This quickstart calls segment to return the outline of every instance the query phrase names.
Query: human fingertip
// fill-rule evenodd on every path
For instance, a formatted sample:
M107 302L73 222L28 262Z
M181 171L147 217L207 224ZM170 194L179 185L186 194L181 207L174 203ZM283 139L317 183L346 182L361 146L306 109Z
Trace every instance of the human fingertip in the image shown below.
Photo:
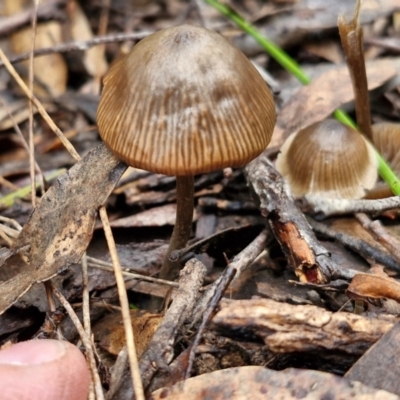
M2 387L0 394L0 400L22 399L39 400L55 399L60 400L85 400L87 397L90 379L90 375L83 355L77 347L66 341L47 340L33 340L16 344L0 352L0 372Z

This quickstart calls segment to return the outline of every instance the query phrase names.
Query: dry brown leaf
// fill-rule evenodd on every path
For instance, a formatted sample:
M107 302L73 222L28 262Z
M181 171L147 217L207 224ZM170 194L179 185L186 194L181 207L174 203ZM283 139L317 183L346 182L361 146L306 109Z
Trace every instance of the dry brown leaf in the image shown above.
M0 314L9 307L36 282L41 282L49 279L67 268L70 264L79 262L92 236L98 209L105 202L127 166L114 157L104 145L100 145L89 153L65 174L59 177L41 200L13 245L11 253L16 254L23 251L30 261L30 265L15 276L8 280L0 283Z
M126 338L121 313L117 312L108 315L101 319L93 328L93 332L95 336L95 340L98 341L100 346L116 357L126 343ZM163 317L161 314L153 314L147 311L141 310L130 310L132 326L134 331L135 345L138 357L139 358L148 345Z
M269 146L280 146L283 142L290 134L310 125L315 122L321 121L330 115L344 104L353 100L354 96L351 82L348 71L347 66L343 66L336 69L328 71L315 79L308 85L301 88L297 91L283 107L278 114L277 121L271 142ZM397 72L395 65L395 61L391 58L368 62L366 66L367 67L368 89L371 90L376 88L395 76Z
M163 388L151 393L151 400L167 399L172 400L202 400L206 399L221 400L229 399L234 400L263 400L267 399L280 400L296 400L300 399L309 400L322 399L339 400L355 398L365 400L399 400L398 396L388 392L371 388L360 383L356 383L332 374L317 371L307 370L289 369L282 371L276 371L256 366L247 366L222 370L198 376L179 383L169 388Z
M354 299L367 298L380 298L393 299L400 303L400 283L396 280L387 276L380 276L373 274L357 274L352 280L346 292L349 297Z
M80 5L75 1L69 1L68 4L67 9L69 17L71 40L74 41L80 41L93 39L93 33L89 22ZM108 64L106 60L102 46L94 46L84 51L83 62L87 72L92 76L97 77L102 77L108 69Z
M53 96L58 96L65 92L67 81L67 67L64 58L58 53L52 54L36 58L34 64L34 74L37 84L34 91L39 94L50 94ZM36 49L53 46L62 43L62 36L61 25L59 22L52 21L48 22L37 24L35 44ZM32 45L32 33L31 28L26 28L12 34L11 41L13 50L16 54L30 52ZM9 15L22 11L33 4L29 1L25 0L6 0L6 10ZM22 63L26 69L25 78L27 75L29 60ZM42 3L46 2L42 0Z
M344 62L343 53L339 43L332 40L327 40L323 42L306 43L304 47L307 52L311 54L325 59L331 62L336 64L340 64Z

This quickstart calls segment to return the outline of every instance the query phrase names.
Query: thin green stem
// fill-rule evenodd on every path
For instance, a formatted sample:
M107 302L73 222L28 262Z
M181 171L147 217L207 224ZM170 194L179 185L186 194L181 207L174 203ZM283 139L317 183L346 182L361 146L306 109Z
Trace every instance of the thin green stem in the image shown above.
M265 37L252 25L244 19L227 5L221 3L217 0L205 0L205 2L211 5L221 13L232 21L245 32L252 36L273 59L305 85L309 84L311 80L300 67L297 62L274 43ZM390 187L392 191L395 195L400 195L400 182L396 175L377 151L376 151L379 162L378 167L379 174L382 178ZM356 129L358 128L356 124L342 109L337 109L333 114L336 119L341 122Z
M378 152L376 150L376 152L378 159L378 170L379 174L381 177L387 184L390 188L393 194L397 196L400 195L400 183L398 178L391 168L390 167Z
M167 253L160 271L159 276L161 279L170 280L174 280L178 275L180 268L179 261L170 261L169 256L173 251L181 249L186 246L190 236L193 217L194 203L194 176L180 176L176 178L177 200L176 220L174 228Z

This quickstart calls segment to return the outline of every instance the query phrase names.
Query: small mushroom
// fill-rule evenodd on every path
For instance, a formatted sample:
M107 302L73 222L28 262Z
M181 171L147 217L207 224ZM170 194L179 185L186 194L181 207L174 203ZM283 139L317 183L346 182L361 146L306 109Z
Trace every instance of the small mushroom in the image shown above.
M344 125L333 119L329 119L313 124L290 136L283 145L277 159L276 168L286 180L294 197L298 198L305 196L340 198L362 198L368 190L374 186L377 179L377 171L378 161L373 148L356 130Z
M396 123L386 122L381 122L372 125L372 140L376 148L381 155L386 160L396 173L400 173L400 124Z
M375 147L382 156L384 160L388 163L394 172L398 175L400 174L400 124L391 122L381 122L372 125L372 141ZM393 192L385 182L381 181L365 196L370 199L384 198L392 196Z
M203 28L185 25L158 31L139 42L129 54L115 63L104 79L104 87L98 110L97 118L100 135L105 143L116 156L131 166L166 175L177 175L177 217L166 259L160 271L160 278L173 279L179 270L179 264L169 261L168 256L172 251L185 247L190 234L193 211L194 175L228 167L243 166L261 153L269 143L276 120L274 102L270 90L249 60L227 40L217 33Z

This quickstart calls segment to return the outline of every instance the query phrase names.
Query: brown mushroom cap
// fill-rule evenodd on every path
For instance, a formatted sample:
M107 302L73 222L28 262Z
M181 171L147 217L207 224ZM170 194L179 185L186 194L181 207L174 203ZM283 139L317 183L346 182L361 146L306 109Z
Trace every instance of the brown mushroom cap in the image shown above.
M267 146L270 141L276 118L273 98L269 89L249 60L235 47L218 33L203 28L185 25L158 31L139 42L128 55L114 64L104 79L104 87L98 110L97 119L100 134L104 142L116 156L132 166L154 172L169 175L193 175L227 167L236 167L244 165L260 154Z
M389 122L381 122L372 125L372 142L385 161L387 161L394 172L398 175L400 172L400 124ZM366 198L371 199L377 199L389 197L393 195L393 193L389 186L384 181L379 181L372 190L367 193Z
M372 140L376 148L385 160L386 160L396 173L400 173L400 124L396 123L386 122L380 122L372 125L372 134L373 132Z
M360 198L365 195L365 191L373 187L377 179L378 161L373 147L355 130L332 119L329 119L309 126L290 136L283 145L277 159L276 168L287 181L294 197L298 198L305 195L338 198Z

